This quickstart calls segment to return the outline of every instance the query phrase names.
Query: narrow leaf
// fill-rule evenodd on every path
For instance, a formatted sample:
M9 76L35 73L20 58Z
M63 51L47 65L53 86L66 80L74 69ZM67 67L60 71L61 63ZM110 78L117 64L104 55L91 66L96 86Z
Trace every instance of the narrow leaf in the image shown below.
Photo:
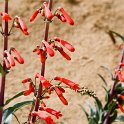
M34 101L23 101L25 102L21 102L16 104L12 107L10 107L4 110L3 112L2 123L4 124L8 117L22 107L27 105L33 102Z
M2 65L0 63L0 73L3 74L4 74L4 71Z
M23 95L24 91L21 91L21 92L17 94L11 98L6 101L4 106L11 102L13 100Z
M85 114L87 118L87 121L89 119L89 115L80 103L79 106L80 106L82 110Z
M98 74L98 75L102 80L107 87L107 82L106 81L102 75Z
M19 124L21 124L17 116L13 113L14 116L18 123Z

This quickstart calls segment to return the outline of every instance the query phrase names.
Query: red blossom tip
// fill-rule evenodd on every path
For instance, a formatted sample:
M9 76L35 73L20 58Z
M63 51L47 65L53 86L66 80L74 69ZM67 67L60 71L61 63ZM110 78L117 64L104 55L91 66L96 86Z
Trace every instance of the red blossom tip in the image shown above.
M16 16L16 18L18 22L19 23L21 28L24 32L26 34L28 34L27 30L28 30L27 26L26 25L22 19L20 17Z
M57 87L53 88L55 89L55 91L59 98L62 102L64 105L68 105L68 103L66 99L64 97L61 90Z
M48 7L48 5L45 1L43 4L45 8L45 12L47 19L51 20L53 17L52 13L51 12Z
M44 122L45 120L47 124L55 124L55 123L51 117L52 116L49 116L42 112L38 112L34 111L31 113L35 116L38 116L39 118L44 120Z
M10 53L6 50L5 49L4 53L7 54L7 58L11 66L15 66L14 58L12 57Z
M67 59L67 60L71 60L71 57L66 53L65 52L62 47L58 47L58 49L57 49L63 57Z
M123 101L124 99L124 95L118 94L117 97L122 99Z
M23 80L22 81L23 84L29 82L33 81L30 79L32 78L27 78Z
M38 73L37 73L35 77L38 78L39 78L39 79L44 87L47 88L51 87L53 85L51 83Z
M24 92L23 95L26 96L30 95L33 91L34 93L34 87L32 83L29 84L29 89Z
M4 57L3 59L5 63L7 69L10 69L11 67L11 66L8 60L6 60L8 59Z
M20 64L24 64L24 60L19 53L15 48L11 48L11 49L15 54L16 57L15 58Z
M39 110L43 110L53 115L58 119L60 119L58 118L62 116L62 115L60 111L57 111L51 108L45 107L39 107Z
M34 21L37 16L39 12L39 9L35 10L33 14L32 14L30 18L30 22Z
M42 42L45 46L49 55L52 57L53 57L55 53L54 52L52 48L47 41L43 40L42 41Z
M67 15L69 14L64 10L65 9L61 7L57 8L61 11L66 20L70 25L74 25L74 21L73 20L70 16L71 15Z
M2 20L5 20L7 23L9 20L13 20L12 19L9 14L5 13L6 12L1 12L0 15L2 16Z
M76 91L80 89L78 84L75 83L65 78L64 78L57 76L53 79L56 80L57 80L64 83L69 86L74 90Z
M71 52L74 52L75 50L75 48L69 43L68 42L57 37L54 38L54 39L59 42Z
M118 102L117 103L117 104L120 110L124 113L124 110L122 105Z

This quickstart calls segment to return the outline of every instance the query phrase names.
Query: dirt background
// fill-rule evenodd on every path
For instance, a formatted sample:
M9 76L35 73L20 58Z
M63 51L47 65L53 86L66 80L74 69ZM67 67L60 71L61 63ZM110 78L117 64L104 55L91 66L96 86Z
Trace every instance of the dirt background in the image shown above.
M82 86L88 87L96 92L96 93L104 103L104 96L105 92L102 88L103 83L96 74L99 73L103 75L107 80L110 87L112 83L110 77L105 70L99 66L105 66L112 70L113 72L116 67L119 60L120 55L120 51L114 46L105 30L110 29L123 34L124 28L124 0L77 0L77 4L72 4L67 1L69 0L54 0L53 7L53 11L59 6L64 7L71 15L75 21L75 25L71 26L66 23L63 24L58 20L56 18L50 27L50 37L58 36L68 41L75 46L76 50L74 53L69 53L73 61L69 61L69 62L57 53L56 53L55 57L51 58L49 57L46 64L46 71L45 76L48 80L57 75L68 78ZM26 89L26 86L24 86L19 82L26 77L30 77L33 79L35 74L40 71L41 65L38 56L32 52L36 45L39 45L43 38L44 28L44 23L40 15L33 23L29 23L29 18L33 11L41 5L40 0L9 0L9 12L12 17L17 15L23 18L29 28L30 36L24 36L19 30L15 29L9 39L9 47L15 47L21 54L25 60L25 64L23 65L16 64L16 65L7 76L6 91L5 95L6 99L9 98L20 91ZM64 96L66 97L69 102L69 106L64 106L58 98L57 98L56 94L52 94L51 99L46 101L47 106L49 106L57 110L59 110L63 113L63 117L55 122L59 124L63 121L67 123L64 124L87 124L86 118L84 114L78 104L80 104L86 107L86 102L92 101L90 97L84 96L83 97L73 91L67 90ZM19 119L22 123L26 120L29 110L30 106L28 106L23 109L17 112ZM17 100L13 101L10 105L12 105L16 102L20 102L24 100L32 99L32 95L28 97L21 97ZM3 11L3 1L1 0L0 3L0 11ZM0 36L1 41L0 44L1 48L2 48L2 37ZM14 118L12 124L17 124ZM0 50L2 55L2 49Z

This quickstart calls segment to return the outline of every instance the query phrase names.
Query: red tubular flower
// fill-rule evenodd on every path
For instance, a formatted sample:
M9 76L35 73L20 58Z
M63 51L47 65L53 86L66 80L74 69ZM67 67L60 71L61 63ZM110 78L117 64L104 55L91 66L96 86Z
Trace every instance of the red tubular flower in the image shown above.
M66 22L66 20L64 16L57 13L55 16L63 22Z
M49 44L47 44L49 43L44 40L42 40L42 42L45 46L49 55L52 57L54 56L54 52L52 48Z
M119 99L120 97L123 101L124 99L124 95L119 94L117 95Z
M7 58L11 66L15 66L15 63L13 58L10 53L6 50L5 49L4 53L7 54Z
M30 95L33 91L34 93L34 87L32 83L29 84L29 89L27 90L23 93L24 95L25 96Z
M57 111L53 109L46 107L39 107L39 110L43 110L53 115L58 119L60 119L58 118L62 116L62 115L60 111Z
M117 104L120 110L124 113L124 110L122 106L118 101Z
M10 69L11 67L9 61L8 62L7 58L3 57L5 58L3 59L5 63L7 69Z
M74 25L74 21L73 20L64 9L64 8L61 7L57 8L61 11L66 20L70 25Z
M63 57L67 59L67 60L71 60L70 56L66 53L64 51L62 47L58 47L58 49L57 49Z
M40 54L40 62L43 63L45 62L45 56L43 50Z
M27 31L28 30L26 25L20 17L16 16L16 18L21 27L21 28L24 32L25 34Z
M57 80L64 83L69 86L74 90L76 91L80 89L78 84L76 84L73 82L67 79L57 76L53 79L56 80Z
M64 97L61 91L58 87L53 88L55 89L55 91L59 98L62 102L64 105L68 105L68 103L66 99Z
M24 62L24 60L15 48L11 48L11 49L15 54L16 57L14 58L21 64L25 63Z
M59 42L70 51L73 52L75 51L75 48L69 43L68 42L57 37L55 37L55 40Z
M44 122L45 120L47 124L55 124L55 123L51 117L51 116L46 115L45 113L33 111L32 114L39 117L39 118L44 120Z
M45 16L44 10L41 10L41 16Z
M23 80L22 81L23 84L29 82L33 81L30 79L32 78L27 78Z
M40 79L40 81L41 81L43 86L46 88L48 88L52 86L52 84L49 84L51 83L42 76L38 73L37 73L35 77Z
M6 12L1 12L0 15L2 16L2 20L5 20L7 23L9 20L13 20L12 19L9 14L5 13Z
M39 12L39 9L35 10L33 14L32 14L30 18L30 22L34 21L37 16Z
M121 70L116 70L115 73L117 74L119 81L124 82L124 78L122 77Z
M52 13L51 12L48 7L48 5L45 1L43 4L45 8L45 12L47 19L51 20L53 17Z

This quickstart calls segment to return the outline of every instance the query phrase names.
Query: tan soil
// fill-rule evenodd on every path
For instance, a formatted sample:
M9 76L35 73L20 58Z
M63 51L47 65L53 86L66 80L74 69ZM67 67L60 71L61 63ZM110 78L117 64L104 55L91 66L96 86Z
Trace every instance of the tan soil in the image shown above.
M105 66L109 68L113 71L117 66L119 59L120 55L120 51L114 46L109 37L105 32L106 29L111 29L122 34L124 30L124 0L76 0L79 2L74 5L67 2L67 0L55 0L53 7L54 11L57 6L61 6L65 8L71 14L75 21L75 25L73 27L67 24L62 24L60 21L56 20L53 22L50 28L50 37L57 36L68 41L75 46L76 52L70 54L72 61L68 62L61 56L57 52L54 58L48 58L46 65L46 72L45 76L48 80L57 75L68 78L77 83L81 86L85 86L95 91L102 101L104 101L104 96L105 92L102 88L103 83L102 82L97 75L98 72L105 76L111 87L111 79L106 72L99 66ZM21 91L27 88L19 82L26 77L34 78L34 75L38 72L40 72L41 65L38 56L32 52L36 45L39 45L43 38L44 24L40 16L36 19L34 23L29 23L29 18L33 11L40 6L40 2L35 0L10 0L9 3L10 4L9 9L11 16L17 15L22 17L28 26L30 34L29 36L25 36L19 31L15 30L14 34L9 38L10 47L16 47L17 49L25 59L25 65L18 65L12 68L10 74L7 76L6 91L5 95L6 99ZM57 124L63 121L69 124L87 124L86 118L84 114L78 104L80 104L86 107L86 102L92 101L90 97L85 96L83 97L73 91L67 90L65 96L69 102L69 106L65 107L54 93L49 100L46 100L46 104L54 109L59 110L63 113L63 118L56 120ZM27 117L29 110L30 106L27 107L17 112L17 114L21 123L25 121ZM20 102L24 100L32 99L30 95L29 97L21 97L17 100L13 101L10 105L12 105L16 102ZM0 11L4 10L3 9L3 1L1 0L0 3ZM12 124L17 124L14 118ZM2 49L2 41L0 44ZM3 51L0 49L1 55ZM3 38L0 36L1 40Z

